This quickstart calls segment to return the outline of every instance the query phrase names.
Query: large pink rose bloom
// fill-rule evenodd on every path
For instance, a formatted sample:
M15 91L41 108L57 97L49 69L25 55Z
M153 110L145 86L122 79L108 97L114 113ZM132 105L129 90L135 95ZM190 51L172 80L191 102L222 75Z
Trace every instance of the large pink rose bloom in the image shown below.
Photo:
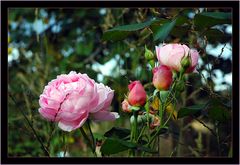
M58 126L65 131L71 131L76 129L82 126L85 122L89 116L89 112L93 110L98 111L99 101L100 99L97 85L94 80L90 79L86 74L77 73L72 71L68 75L64 74L59 76L55 79L48 83L40 97L39 103L41 107L39 111L42 116L48 120L58 122Z
M188 56L188 53L190 53L191 60L191 64L188 69L187 67L186 73L194 72L196 71L195 68L198 62L199 55L197 51L193 49L189 49L186 45L182 44L166 44L165 46L159 47L156 46L156 50L157 58L160 64L168 66L169 68L176 71L180 71L181 67L181 61L183 58Z

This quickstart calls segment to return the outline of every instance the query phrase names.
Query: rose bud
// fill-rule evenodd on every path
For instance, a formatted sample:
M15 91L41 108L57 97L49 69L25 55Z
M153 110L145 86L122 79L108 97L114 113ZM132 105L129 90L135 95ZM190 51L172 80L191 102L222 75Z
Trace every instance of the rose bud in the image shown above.
M145 123L147 120L147 116L143 114L144 115L138 115L137 118L137 123L140 124ZM133 114L130 118L130 123L133 124L134 122L134 118Z
M172 81L172 71L166 66L162 65L158 67L155 67L153 70L153 83L154 87L158 89L159 90L168 90L171 85Z
M145 57L146 60L150 60L154 59L154 54L148 49L147 48L145 44L145 55L144 53Z
M128 101L131 106L141 106L145 105L146 101L146 93L144 89L144 88L140 82L141 81L133 81L135 82L131 82L128 86L128 87L130 91L128 95Z
M131 107L126 99L122 102L122 108L123 112L131 113L133 111L130 109Z
M193 49L191 49L185 45L183 44L168 44L161 47L157 47L156 45L156 50L157 58L160 64L168 66L169 68L178 72L181 70L182 66L181 61L186 58L185 57L189 56L190 60L189 61L185 61L182 63L186 63L190 62L190 65L185 69L185 73L187 73L196 72L195 68L198 62L199 55L197 51Z
M189 54L187 54L189 55L185 57L181 60L181 64L182 68L184 71L188 69L191 65L191 58Z

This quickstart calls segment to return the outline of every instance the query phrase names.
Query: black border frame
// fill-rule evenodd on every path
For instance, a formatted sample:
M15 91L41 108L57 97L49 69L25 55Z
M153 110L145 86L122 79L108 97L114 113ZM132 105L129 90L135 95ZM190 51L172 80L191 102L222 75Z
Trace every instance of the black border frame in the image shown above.
M139 164L162 164L160 163L168 164L173 163L196 164L194 163L202 164L210 163L217 164L239 164L239 92L239 22L239 1L214 1L181 1L183 2L175 1L141 1L137 2L131 1L81 1L26 1L1 1L1 25L2 23L1 36L2 41L1 44L1 83L1 122L1 163L7 164L11 163L16 164L22 163L23 164L38 163L47 164L45 163L58 164L67 164L71 163L78 164L88 164L92 163L101 164L111 164L109 163L118 164L122 163ZM233 133L233 158L159 158L123 158L119 157L101 158L48 158L44 157L34 158L30 158L8 157L7 140L8 142L7 125L8 121L7 116L8 88L7 90L8 82L8 76L7 47L8 30L7 29L7 17L9 7L21 8L19 7L33 7L68 8L83 8L87 7L91 8L108 7L114 8L129 7L133 8L140 7L144 8L149 7L177 7L175 8L184 7L202 7L231 8L233 13L233 52L232 68L233 76L233 84L232 88L233 100L233 123L232 127Z

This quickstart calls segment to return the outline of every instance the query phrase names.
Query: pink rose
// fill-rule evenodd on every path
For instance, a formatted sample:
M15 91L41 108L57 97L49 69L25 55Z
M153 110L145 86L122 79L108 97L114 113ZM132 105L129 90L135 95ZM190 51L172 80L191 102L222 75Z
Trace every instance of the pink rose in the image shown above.
M193 49L189 49L186 45L182 44L168 44L161 47L157 47L156 45L156 52L158 60L161 65L165 65L169 67L171 69L176 71L180 71L181 67L181 61L183 58L188 56L188 52L190 54L191 60L190 58L191 65L187 68L186 73L190 73L191 72L196 71L195 68L198 62L199 55L197 51Z
M158 89L159 90L168 90L171 85L172 81L172 71L166 66L162 65L158 67L155 67L153 70L153 83L154 87Z
M90 112L94 110L94 112L101 110L97 107L100 106L99 101L101 100L99 96L98 89L97 85L96 85L95 81L90 78L85 74L77 73L72 71L68 75L64 74L59 76L55 79L48 83L40 97L39 103L41 107L39 111L42 116L48 120L58 122L58 126L65 131L71 131L76 129L80 127L84 124L88 117ZM111 102L107 104L110 105Z
M118 113L114 112L110 112L109 107L112 101L114 95L114 91L110 88L101 83L100 84L96 83L98 95L99 95L99 99L97 107L94 109L90 110L91 116L91 118L95 121L110 121L114 120L119 117Z
M131 82L128 86L128 87L130 91L128 95L128 101L131 106L143 106L146 102L146 93L143 86L142 85L140 81L133 81L135 82Z

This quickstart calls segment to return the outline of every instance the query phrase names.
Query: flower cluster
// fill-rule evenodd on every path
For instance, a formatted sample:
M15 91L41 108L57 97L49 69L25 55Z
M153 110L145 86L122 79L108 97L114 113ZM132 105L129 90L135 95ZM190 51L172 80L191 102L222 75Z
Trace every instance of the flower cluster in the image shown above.
M181 72L181 74L186 73L197 72L195 68L198 62L199 55L197 51L195 49L191 49L185 45L183 44L168 44L161 47L156 47L156 52L158 61L160 65L159 67L155 67L153 70L153 85L159 90L168 90L171 85L173 80L172 77L172 71L179 72Z
M171 86L176 88L171 90L177 90L181 92L184 87L184 83L182 78L185 73L197 72L195 68L197 64L199 56L198 52L195 50L190 48L183 44L167 44L160 47L156 46L156 54L158 61L159 65L156 67L154 67L154 56L152 52L145 47L145 57L146 59L152 67L153 78L152 81L153 86L159 91L169 91ZM122 108L124 112L130 113L134 111L138 111L142 106L144 106L147 101L147 95L145 90L140 81L135 81L130 83L128 87L129 89L129 93L126 99L122 103ZM150 128L153 129L160 125L160 121L158 113L159 113L159 108L161 103L158 97L153 95L152 99L148 99L149 101L149 112L148 117L153 118L150 121ZM166 112L171 114L174 119L176 119L176 112L174 111L173 104L170 104L165 107ZM139 111L139 115L137 119L140 118L146 118L146 114ZM173 72L177 73L179 79L175 80L173 77ZM175 85L172 85L174 81Z
M85 74L78 73L71 71L68 75L64 74L57 76L57 78L48 83L40 97L39 103L41 107L39 110L40 114L46 119L51 121L58 122L58 126L63 130L69 132L78 128L82 126L88 118L90 118L95 121L109 121L114 120L119 117L117 113L109 111L109 107L112 101L114 95L114 91L110 88L102 84L97 83L92 79Z

